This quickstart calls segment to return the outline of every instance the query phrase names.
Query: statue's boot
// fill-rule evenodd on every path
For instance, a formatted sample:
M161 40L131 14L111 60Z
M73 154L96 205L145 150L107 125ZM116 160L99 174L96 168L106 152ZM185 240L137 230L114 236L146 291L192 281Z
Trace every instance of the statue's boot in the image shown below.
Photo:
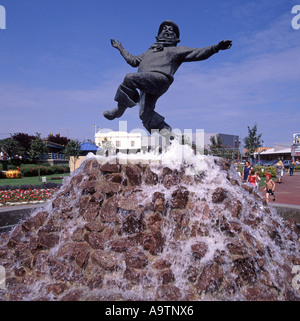
M157 133L163 137L165 138L166 144L166 145L170 145L172 140L174 140L175 136L170 125L167 124L164 120L165 118L159 114L155 112L153 112L147 121L143 121L143 124L146 129L152 134Z
M121 117L124 113L127 108L130 108L136 106L140 99L139 94L136 90L129 88L122 84L121 84L118 89L115 96L114 101L118 102L118 106L112 110L103 112L104 117L110 120Z
M127 108L126 106L119 104L118 105L115 109L109 110L103 112L103 116L109 120L112 120L116 118L120 118L124 113Z

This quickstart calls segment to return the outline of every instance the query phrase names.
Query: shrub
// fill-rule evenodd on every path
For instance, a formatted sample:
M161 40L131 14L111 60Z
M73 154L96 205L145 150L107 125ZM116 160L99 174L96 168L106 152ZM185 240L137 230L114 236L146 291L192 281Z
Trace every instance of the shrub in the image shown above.
M48 166L44 167L46 166L41 166L41 174L44 175L51 175L55 173L55 169L51 167L46 167Z
M263 166L256 166L255 165L254 170L258 172L260 177L265 177L266 173L270 173L272 177L276 177L277 174L276 169L275 167L271 166L267 167Z
M55 165L55 166L48 167L50 166L41 166L40 169L40 175L44 175L44 176L56 174L61 174L68 173L69 171L69 167L60 165ZM38 176L38 166L26 166L25 168L21 170L24 177L29 177Z
M69 173L70 171L69 167L67 166L59 165L55 165L57 166L53 166L53 167L55 171L54 173L57 174Z
M21 171L23 176L25 177L29 177L38 176L38 168L36 167L30 167L26 169Z
M51 164L48 162L45 162L41 163L42 166L51 167Z
M21 171L25 170L30 169L37 166L38 165L32 164L21 164L20 169Z

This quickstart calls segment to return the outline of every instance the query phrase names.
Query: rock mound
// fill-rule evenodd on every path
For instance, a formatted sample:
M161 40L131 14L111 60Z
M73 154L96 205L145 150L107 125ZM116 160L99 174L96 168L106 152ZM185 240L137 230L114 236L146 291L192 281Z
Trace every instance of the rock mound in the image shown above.
M6 268L6 290L0 290L0 300L299 300L300 296L292 286L293 266L300 264L299 244L296 223L289 221L283 221L274 210L268 207L250 186L241 183L235 171L226 160L210 157L202 158L199 171L191 173L191 165L186 163L175 166L167 166L162 162L152 164L109 162L105 158L89 157L71 177L65 180L62 187L46 209L35 214L14 229L12 233L0 236L0 264Z

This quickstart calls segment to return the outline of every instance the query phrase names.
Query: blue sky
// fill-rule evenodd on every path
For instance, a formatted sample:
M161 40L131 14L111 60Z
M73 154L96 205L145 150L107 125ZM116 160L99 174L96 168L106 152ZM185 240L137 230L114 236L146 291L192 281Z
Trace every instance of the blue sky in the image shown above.
M220 52L206 61L183 64L176 73L174 82L166 94L159 99L156 109L174 129L203 129L207 132L216 132L239 135L243 139L247 134L247 126L252 127L256 122L266 146L272 146L277 142L292 142L292 134L300 131L300 30L294 30L291 25L293 6L300 4L300 0L244 0L176 1L58 0L0 0L0 4L6 8L6 29L0 31L0 140L8 133L25 132L31 134L39 132L45 137L51 132L82 140L94 137L94 123L97 127L118 130L119 120L109 121L102 116L102 111L115 107L114 96L117 88L127 73L137 71L125 63L117 50L111 47L110 38L120 39L124 47L133 54L139 54L147 50L154 41L160 24L163 20L170 19L180 25L181 45L192 47L203 47L217 43L223 39L233 39L233 47L229 50ZM143 127L138 116L138 107L127 110L120 120L128 120L128 131Z

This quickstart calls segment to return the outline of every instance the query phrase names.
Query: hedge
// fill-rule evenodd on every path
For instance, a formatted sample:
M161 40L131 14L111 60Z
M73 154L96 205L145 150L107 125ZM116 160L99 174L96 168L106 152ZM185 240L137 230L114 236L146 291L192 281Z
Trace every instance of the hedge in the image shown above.
M271 166L270 167L260 166L255 166L254 169L257 173L258 172L260 177L265 177L266 173L270 173L272 177L276 177L277 175L276 168ZM242 174L244 167L239 167L237 170ZM262 170L263 168L263 172Z
M29 164L21 164L19 168L20 168L21 172L22 171L29 169L33 167L37 167L39 165L35 164L32 164L33 163ZM40 166L48 167L52 165L51 164L47 162L42 162L44 163L40 163Z
M271 173L272 178L273 177L276 177L277 175L276 167L272 166L267 167L263 166L256 166L255 165L254 170L258 172L260 177L264 177L266 174L267 173ZM296 165L294 171L300 171L300 165ZM289 173L289 169L285 169L285 174ZM264 171L261 170L264 169Z
M276 177L277 175L276 167L271 166L267 167L263 166L255 166L254 169L257 173L258 172L260 177L265 177L266 173L270 173L272 177Z
M69 167L64 166L60 165L55 165L55 166L48 167L50 166L41 166L40 169L40 175L47 175L60 174L69 173ZM21 171L23 176L25 177L29 177L38 176L38 167L36 166L32 167L28 167L25 169Z

